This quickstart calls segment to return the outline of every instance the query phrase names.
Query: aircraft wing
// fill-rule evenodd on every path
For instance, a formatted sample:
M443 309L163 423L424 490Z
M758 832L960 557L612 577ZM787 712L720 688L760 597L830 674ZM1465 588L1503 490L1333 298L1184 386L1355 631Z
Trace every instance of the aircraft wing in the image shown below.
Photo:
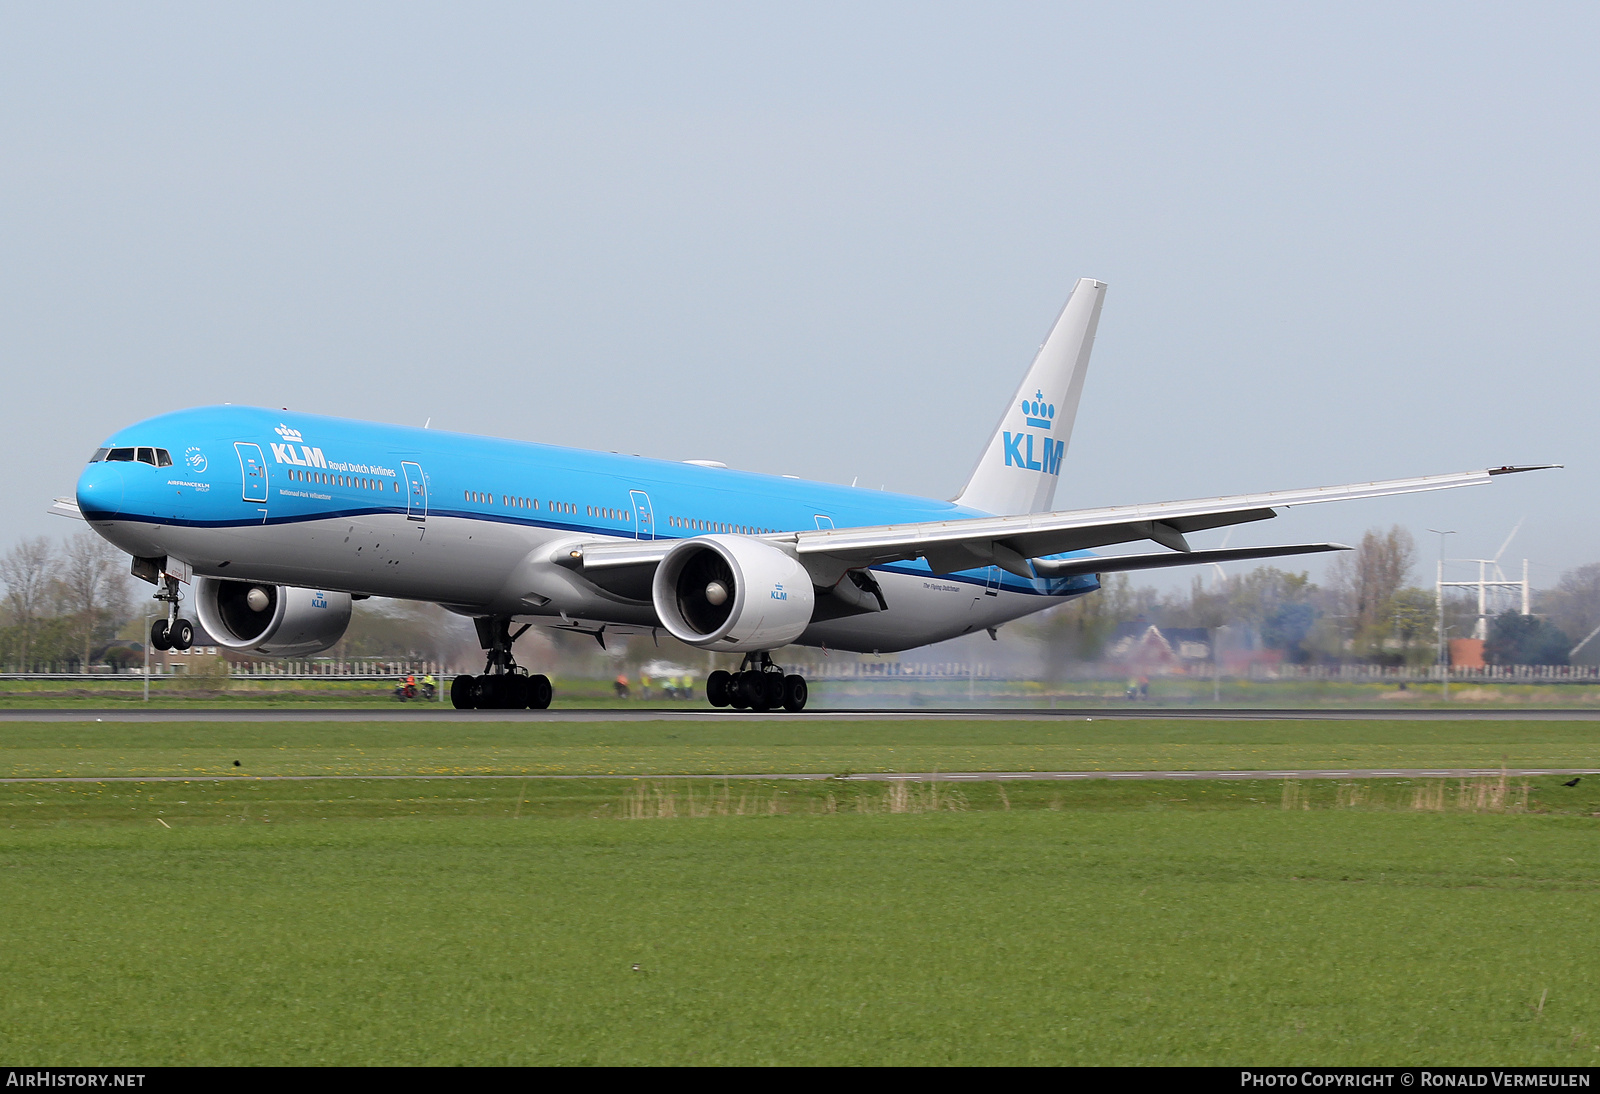
M923 557L938 574L995 564L1020 576L1033 577L1026 561L1042 556L1147 539L1195 558L1185 538L1186 533L1273 518L1278 508L1322 502L1352 500L1487 484L1496 475L1539 469L1507 466L1495 469L1298 490L1265 492L1194 500L885 526L806 531L793 534L802 562L815 554L852 567Z
M937 574L995 565L1026 578L1205 563L1344 549L1336 543L1194 552L1185 539L1187 533L1273 518L1277 509L1315 503L1352 500L1487 484L1495 476L1556 466L1494 467L1493 469L1298 490L1264 492L1194 500L928 522L779 533L758 537L795 551L819 585L834 585L846 570L922 557ZM591 543L565 549L555 561L587 572L653 566L677 540ZM1149 539L1176 553L1050 561L1043 556Z

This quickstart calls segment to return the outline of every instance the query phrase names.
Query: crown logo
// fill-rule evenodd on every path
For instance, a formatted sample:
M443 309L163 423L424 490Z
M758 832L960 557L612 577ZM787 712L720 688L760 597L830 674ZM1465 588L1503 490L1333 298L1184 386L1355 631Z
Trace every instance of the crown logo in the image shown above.
M1020 405L1026 417L1026 422L1029 425L1047 430L1051 429L1051 421L1055 415L1055 408L1053 404L1045 404L1042 390L1037 392L1033 400L1024 399Z
M298 443L303 441L302 433L281 423L274 431L287 441Z

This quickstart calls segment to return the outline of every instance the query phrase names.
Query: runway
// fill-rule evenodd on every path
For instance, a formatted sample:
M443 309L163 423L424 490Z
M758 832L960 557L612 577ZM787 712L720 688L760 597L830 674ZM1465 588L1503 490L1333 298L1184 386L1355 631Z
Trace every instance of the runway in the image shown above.
M537 724L546 722L805 721L828 720L875 721L964 720L973 721L1019 721L1107 719L1139 720L1526 721L1600 721L1600 709L1564 708L1436 708L1410 709L1125 707L968 709L954 708L871 709L833 709L763 713L699 707L584 708L531 711L483 711L411 706L388 708L345 708L243 709L236 707L200 709L87 708L75 709L47 708L0 710L0 723L9 722L358 722L413 721L455 723L508 722Z
M896 772L847 774L803 773L688 774L672 773L617 775L498 774L336 775L263 775L64 776L0 778L0 784L26 784L248 782L461 781L549 780L554 781L595 780L631 782L668 780L723 781L985 782L990 781L1178 780L1401 779L1509 777L1519 778L1589 776L1600 774L1600 769L1498 768L1312 769L1170 771L949 772Z

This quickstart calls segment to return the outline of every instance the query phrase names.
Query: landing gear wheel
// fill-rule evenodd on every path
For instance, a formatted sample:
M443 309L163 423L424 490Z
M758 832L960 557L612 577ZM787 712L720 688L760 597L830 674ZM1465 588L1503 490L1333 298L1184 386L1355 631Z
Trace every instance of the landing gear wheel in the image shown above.
M453 677L450 687L450 697L452 705L455 709L473 709L475 705L475 697L476 679L473 675L464 674Z
M173 650L186 651L192 647L194 632L193 624L188 620L179 618L170 626L168 636Z
M705 686L706 697L713 707L727 707L730 703L730 687L733 675L725 670L718 669L708 675Z
M478 709L501 709L500 677L487 674L477 677L474 691L475 705Z
M777 672L764 672L757 674L761 695L761 709L771 709L782 706L785 694L785 678Z
M527 706L531 709L547 709L553 697L553 688L548 677L542 674L536 674L527 678L528 684L528 697Z
M804 709L808 696L808 688L806 680L801 675L791 674L783 678L783 695L782 704L785 709L791 712L798 712Z
M750 709L753 705L753 689L749 685L749 672L740 672L732 675L727 694L729 705L738 710Z
M501 678L500 689L503 709L521 710L529 707L529 686L527 677L519 675L506 675Z
M168 632L168 626L167 621L158 619L152 625L150 635L150 643L153 648L159 651L167 651L173 647Z

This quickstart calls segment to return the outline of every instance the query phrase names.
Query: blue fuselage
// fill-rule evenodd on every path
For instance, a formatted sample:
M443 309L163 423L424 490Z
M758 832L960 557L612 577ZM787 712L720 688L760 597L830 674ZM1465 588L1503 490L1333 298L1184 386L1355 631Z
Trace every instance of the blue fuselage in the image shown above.
M545 566L552 545L573 541L682 538L711 533L746 535L955 519L983 514L943 501L733 470L461 434L224 405L165 414L118 431L79 478L76 500L85 518L117 545L137 556L179 558L194 574L437 602L461 611L652 626L650 604L592 588L577 575ZM848 649L903 649L1004 622L1098 587L1093 577L1025 580L992 567L936 576L920 560L875 567L875 574L892 583L889 612L816 624L802 640Z

